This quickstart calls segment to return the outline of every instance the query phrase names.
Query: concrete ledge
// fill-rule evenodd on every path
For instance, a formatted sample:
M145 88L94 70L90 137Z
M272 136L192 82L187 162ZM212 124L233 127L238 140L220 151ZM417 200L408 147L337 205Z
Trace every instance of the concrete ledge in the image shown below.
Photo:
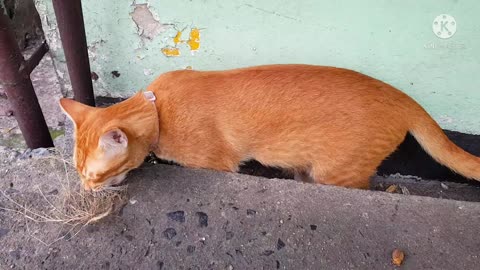
M480 204L414 196L407 196L370 191L363 191L300 183L287 180L264 179L245 175L186 169L174 166L158 165L147 165L131 174L129 192L131 199L118 216L110 217L105 222L87 227L74 237L70 236L50 246L45 246L27 235L20 219L13 218L5 212L0 212L0 268L41 269L325 269L393 269L390 252L397 247L406 252L403 269L473 269L478 267L480 248ZM29 165L19 164L9 168L8 173L1 172L0 188L7 189L11 183L27 196L34 185L44 181L45 190L56 186L48 181L56 172L45 165L46 160L31 160ZM44 236L58 237L58 227L46 224L39 233ZM6 203L4 198L0 198L0 204Z

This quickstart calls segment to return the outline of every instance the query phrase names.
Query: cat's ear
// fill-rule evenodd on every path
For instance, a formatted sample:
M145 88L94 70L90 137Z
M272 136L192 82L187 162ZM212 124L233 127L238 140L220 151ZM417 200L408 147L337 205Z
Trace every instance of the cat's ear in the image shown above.
M62 110L78 128L85 119L89 112L91 112L94 108L76 101L72 99L65 98L61 98L59 102L60 106Z
M128 143L128 138L125 133L121 130L117 128L105 132L103 135L102 134L99 140L99 146L107 153L119 153L127 149Z

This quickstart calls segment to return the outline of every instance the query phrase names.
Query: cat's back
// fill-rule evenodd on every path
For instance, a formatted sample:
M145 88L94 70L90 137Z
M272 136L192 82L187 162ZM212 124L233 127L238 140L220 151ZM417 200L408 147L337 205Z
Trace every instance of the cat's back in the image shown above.
M297 64L282 64L280 65L267 65L219 71L178 70L162 74L147 87L148 91L153 91L160 100L174 102L193 103L197 106L215 104L220 105L232 102L249 103L273 102L287 106L298 104L317 104L322 100L329 100L337 102L343 100L348 100L355 105L369 103L373 100L397 100L405 97L404 94L385 83L358 72L346 69L326 66L305 65Z
M257 85L269 87L294 83L296 86L307 85L311 87L300 87L314 89L320 85L341 85L354 83L359 84L383 84L381 82L361 73L348 69L326 66L322 66L298 64L279 64L277 65L266 65L226 70L216 71L178 70L164 73L157 77L147 88L149 91L163 91L167 92L176 91L200 91L205 88L209 88L235 85L236 86L251 87Z

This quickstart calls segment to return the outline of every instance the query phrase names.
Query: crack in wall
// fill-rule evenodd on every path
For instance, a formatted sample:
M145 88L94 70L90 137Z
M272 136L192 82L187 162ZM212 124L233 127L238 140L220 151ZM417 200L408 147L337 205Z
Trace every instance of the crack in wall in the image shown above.
M254 6L250 4L244 4L241 6L246 6L250 8L255 9L262 12L276 16L291 20L297 21L301 21L297 18L293 17L278 13L274 11L268 10Z

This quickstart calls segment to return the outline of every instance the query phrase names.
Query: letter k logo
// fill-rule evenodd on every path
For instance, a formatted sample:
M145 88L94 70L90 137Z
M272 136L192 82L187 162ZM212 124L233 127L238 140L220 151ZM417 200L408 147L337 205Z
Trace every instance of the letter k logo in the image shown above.
M457 24L453 16L446 14L441 14L435 18L433 22L432 29L435 35L440 38L445 39L451 38L455 33L457 28Z

